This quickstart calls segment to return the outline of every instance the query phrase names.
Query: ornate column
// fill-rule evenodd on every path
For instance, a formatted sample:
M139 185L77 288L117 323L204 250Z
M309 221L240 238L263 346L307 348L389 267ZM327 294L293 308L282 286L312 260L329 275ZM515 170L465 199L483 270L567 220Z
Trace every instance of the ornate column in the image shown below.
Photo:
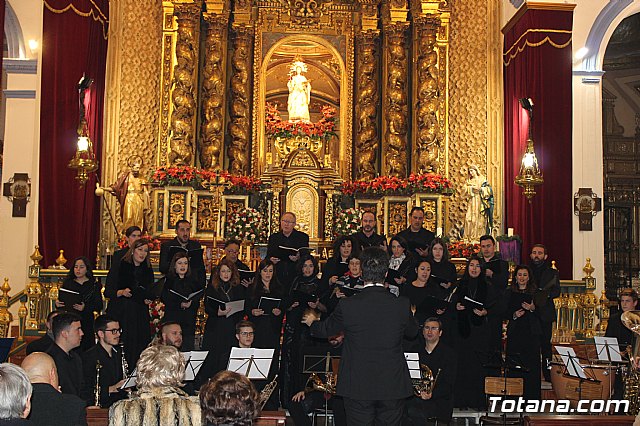
M196 100L198 60L199 56L199 32L201 1L197 0L174 0L174 15L177 21L177 34L175 48L175 65L173 71L171 98L171 115L169 137L168 163L172 165L192 165L194 161L195 147L194 143L196 123Z
M250 95L251 91L249 73L251 69L253 34L253 29L250 25L233 23L233 52L231 56L232 75L231 80L231 92L229 133L231 140L227 153L229 160L229 169L233 174L244 175L249 174L249 141L251 117L250 108Z
M408 90L409 64L407 54L407 29L409 25L407 18L408 11L406 2L402 0L392 0L387 8L384 29L384 72L386 82L383 105L384 117L383 128L384 132L383 149L385 156L382 171L384 175L403 177L407 176L408 126Z
M379 92L378 69L378 58L376 50L376 46L380 31L373 29L362 31L356 38L357 72L356 82L357 86L355 115L356 133L355 149L358 154L355 167L356 173L356 179L371 179L375 177L378 160L379 146L379 133L377 127L378 118Z
M423 0L413 4L413 39L418 43L413 46L415 59L412 72L414 76L413 93L412 98L416 100L413 115L412 152L416 154L412 158L412 171L421 173L434 172L447 175L448 115L448 35L450 13L446 9L440 10L441 2L432 0Z
M201 128L199 144L199 158L202 169L223 169L223 159L221 155L224 143L225 94L226 46L228 18L228 10L224 10L224 3L217 1L215 2L207 2L207 11L203 15L207 25L204 49L204 62L202 70L201 109Z

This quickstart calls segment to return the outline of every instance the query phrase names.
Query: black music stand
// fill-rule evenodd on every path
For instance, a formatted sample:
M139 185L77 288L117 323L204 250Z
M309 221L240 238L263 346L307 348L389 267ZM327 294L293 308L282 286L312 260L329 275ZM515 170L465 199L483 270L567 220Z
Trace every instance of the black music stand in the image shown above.
M275 350L270 349L244 348L232 347L227 369L243 375L250 379L267 380Z
M341 356L332 355L329 349L327 349L324 354L304 354L303 367L303 374L324 374L326 380L328 373L334 373L332 361L335 360L340 361ZM325 425L327 424L328 412L328 399L325 397L324 406L324 417ZM307 348L312 349L310 352L317 352L312 350L316 348Z

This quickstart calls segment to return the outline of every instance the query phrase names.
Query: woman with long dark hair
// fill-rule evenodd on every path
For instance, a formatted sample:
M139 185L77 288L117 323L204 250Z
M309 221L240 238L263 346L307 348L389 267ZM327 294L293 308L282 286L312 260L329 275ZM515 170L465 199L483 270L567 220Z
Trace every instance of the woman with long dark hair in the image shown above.
M333 244L333 255L322 268L322 281L330 286L333 286L339 278L343 276L348 270L348 259L352 256L357 256L359 252L358 244L353 236L340 235Z
M522 372L515 370L510 371L510 377L524 377L524 398L531 400L541 398L541 360L540 355L542 330L539 316L534 301L534 296L538 288L531 270L528 266L520 265L515 268L510 286L505 292L507 307L505 318L508 319L506 348L507 360L512 363L521 364L524 368Z
M196 316L200 301L203 296L204 290L198 282L196 278L191 274L188 255L186 252L178 252L173 257L170 263L169 270L166 277L161 297L162 301L165 305L165 310L163 322L175 322L179 323L182 329L183 338L182 351L189 351L194 350ZM193 295L190 299L189 295Z
M431 274L433 278L447 293L454 287L457 280L457 275L455 266L449 259L449 255L446 243L440 238L435 238L431 243L427 249L428 253L427 259L429 260L432 269Z
M415 277L415 270L414 259L408 244L404 238L399 236L395 236L390 239L388 250L390 255L389 268L389 272L387 275L386 282L389 286L392 292L398 292L391 286L395 286L398 290L407 282L412 281Z
M481 408L486 406L486 399L484 391L484 380L488 373L485 365L493 358L489 352L489 340L490 330L488 315L496 314L494 306L496 296L490 283L486 280L480 264L479 258L472 256L468 262L464 275L458 284L457 299L455 306L455 320L454 327L456 334L455 344L458 355L458 371L455 398L455 407L464 408Z
M284 292L274 273L274 265L272 261L268 259L263 259L258 266L254 280L250 288L250 297L247 301L247 310L250 321L254 324L255 339L253 345L258 348L272 348L278 351L280 344L280 338L283 318ZM280 306L269 309L264 309L260 306L260 302L263 297L274 299L280 299Z
M210 280L205 291L205 310L208 315L203 341L203 350L213 350L221 355L228 353L230 349L235 343L235 325L242 318L243 310L227 317L230 307L221 304L246 299L246 288L240 285L239 273L234 263L226 259L222 259L211 275ZM224 369L227 365L218 365L217 367Z
M121 338L128 364L132 368L136 365L141 353L147 346L151 340L150 319L148 306L150 302L149 297L150 289L154 282L154 276L149 260L149 241L145 239L140 239L135 241L123 258L119 266L116 285L107 284L104 295L110 299L108 306L107 313L119 322L123 331Z
M80 347L83 352L92 347L95 342L93 326L94 322L94 312L100 313L103 307L102 296L101 292L102 286L94 277L91 263L88 258L81 256L73 260L73 268L70 269L59 291L59 299L55 301L56 307L76 314L80 316L82 330L84 334L82 338ZM74 303L67 306L61 300L73 300L80 303Z

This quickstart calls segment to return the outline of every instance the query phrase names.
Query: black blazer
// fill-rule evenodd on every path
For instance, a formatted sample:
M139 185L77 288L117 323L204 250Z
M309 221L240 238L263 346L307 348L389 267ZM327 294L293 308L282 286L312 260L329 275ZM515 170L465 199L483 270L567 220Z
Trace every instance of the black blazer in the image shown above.
M85 402L80 398L74 395L63 394L54 389L50 384L42 383L34 383L31 401L31 410L28 418L33 425L44 426L71 426L86 425L86 417Z
M86 388L85 395L90 395L87 404L91 406L95 403L96 362L100 361L101 366L100 371L100 407L107 408L117 401L127 397L126 392L120 391L115 393L109 394L108 388L123 379L122 368L122 355L114 349L111 358L104 348L98 343L84 353L82 355L84 378L84 383Z
M342 299L330 317L325 321L313 323L310 331L312 335L325 338L344 330L345 336L339 373L337 394L345 397L363 400L382 400L406 398L414 394L402 347L403 337L413 338L418 333L418 327L411 312L409 299L402 297L396 297L381 286L372 286L366 288L360 293L351 297Z

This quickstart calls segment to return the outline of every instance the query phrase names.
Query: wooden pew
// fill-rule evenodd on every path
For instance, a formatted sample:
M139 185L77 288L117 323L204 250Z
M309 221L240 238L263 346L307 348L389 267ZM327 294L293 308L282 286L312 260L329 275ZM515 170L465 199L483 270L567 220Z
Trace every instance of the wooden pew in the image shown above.
M283 411L263 411L257 420L253 424L256 426L284 426L286 421L286 413ZM108 409L103 409L87 408L87 422L88 426L108 426L109 421L108 414Z

